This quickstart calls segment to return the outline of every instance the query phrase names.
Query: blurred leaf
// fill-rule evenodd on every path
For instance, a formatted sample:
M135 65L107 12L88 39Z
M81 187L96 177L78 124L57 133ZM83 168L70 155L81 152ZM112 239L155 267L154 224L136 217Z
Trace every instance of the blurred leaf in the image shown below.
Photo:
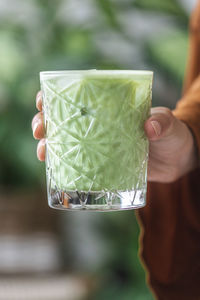
M135 0L134 2L133 0L133 5L136 7L147 10L158 11L165 13L170 14L177 16L183 17L184 19L188 19L188 17L186 13L180 4L174 0L167 0L163 1L157 0Z
M18 42L12 34L8 32L0 31L0 79L9 83L16 79L25 67L25 53L24 53L22 48Z
M111 27L120 31L121 31L121 27L117 17L117 12L115 7L113 3L109 0L96 0L96 2L101 11L104 15L105 16L108 23Z
M33 75L35 76L31 76L28 74L24 80L19 82L17 90L18 91L17 96L17 101L18 105L22 107L22 109L26 110L32 113L35 108L35 99L36 93L39 89L39 72Z
M184 76L185 70L186 61L188 49L188 36L186 32L179 31L173 32L169 35L160 37L155 40L149 41L149 54L154 62L161 68L171 76L178 82L182 82Z
M62 41L63 51L69 56L79 57L82 58L82 62L86 57L86 59L90 57L90 55L93 55L94 51L94 46L90 36L90 33L77 28L76 30L70 30L72 31L64 30L63 29L62 37Z

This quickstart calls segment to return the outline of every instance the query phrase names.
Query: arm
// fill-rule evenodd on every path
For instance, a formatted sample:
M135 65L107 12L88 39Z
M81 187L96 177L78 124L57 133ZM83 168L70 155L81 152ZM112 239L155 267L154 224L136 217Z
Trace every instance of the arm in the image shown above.
M179 101L173 113L178 119L183 121L191 130L195 139L198 155L200 152L200 76L197 77L197 78L181 100L182 101Z
M140 256L147 273L147 280L154 294L156 299L185 300L193 300L200 299L199 279L200 253L200 184L200 168L197 168L174 182L168 183L149 182L148 186L147 201L146 207L137 211L137 215L141 230L140 235ZM172 112L176 119L186 124L194 139L194 152L196 156L196 167L199 166L200 138L200 31L200 0L197 8L193 14L190 25L190 49L184 89L185 93L183 97L178 103L176 109ZM180 151L179 155L183 154Z
M186 126L187 130L182 128L185 133L188 129L191 135L187 144L191 146L191 136L193 141L192 151L193 155L188 157L189 168L185 174L176 177L180 179L170 183L164 183L152 182L148 184L147 206L137 212L138 220L141 229L140 240L141 244L140 251L141 258L147 271L147 279L152 291L155 295L156 299L185 300L195 300L200 298L199 282L200 250L200 184L199 151L200 153L200 76L199 76L178 103L176 109L172 112L175 120ZM183 156L184 150L179 147L179 151L174 151L175 158Z
M155 295L156 299L185 300L195 300L200 298L199 284L200 248L200 222L200 177L199 160L200 138L200 78L198 78L182 99L178 103L177 107L169 119L167 132L171 132L169 136L162 136L158 141L161 145L165 144L163 151L171 145L171 149L175 146L174 150L171 153L173 159L183 162L182 166L176 180L172 182L158 179L157 182L149 182L148 187L147 200L147 204L144 208L137 211L137 215L141 230L140 237L140 255L144 266L147 272L147 280ZM167 163L165 167L163 162L159 173L161 178L166 173ZM181 146L176 142L181 135L186 142ZM153 147L151 151L155 151L157 145L153 146L154 140L149 143ZM186 160L182 161L183 156L186 155ZM162 124L165 114L160 122ZM190 153L187 157L186 153ZM171 164L169 160L167 164Z

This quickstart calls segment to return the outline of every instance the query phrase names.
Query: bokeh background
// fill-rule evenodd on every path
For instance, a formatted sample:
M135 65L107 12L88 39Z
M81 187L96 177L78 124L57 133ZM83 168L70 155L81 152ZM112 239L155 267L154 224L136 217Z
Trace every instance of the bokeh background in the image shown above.
M196 2L191 0L89 0L0 0L0 299L46 299L58 299L127 300L131 299L142 300L154 299L145 282L145 274L138 257L138 243L139 229L133 211L109 213L61 212L48 209L45 188L45 166L36 159L36 143L32 137L31 120L36 111L35 104L35 96L39 88L39 72L45 70L82 69L145 69L154 71L153 106L160 105L173 108L180 97L188 47L188 23L190 14Z

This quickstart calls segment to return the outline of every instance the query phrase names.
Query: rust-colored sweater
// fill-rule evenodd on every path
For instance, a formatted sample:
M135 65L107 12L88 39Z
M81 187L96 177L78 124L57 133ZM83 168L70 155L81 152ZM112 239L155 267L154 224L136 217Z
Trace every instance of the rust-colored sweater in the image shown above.
M141 244L141 257L147 272L147 279L156 299L163 300L200 300L200 168L198 168L177 181L169 184L153 183L148 183L147 202L147 206L137 211L138 218L141 228L140 242ZM200 155L200 0L199 1L190 21L190 48L183 97L178 103L174 112L175 116L187 124L192 130L196 140L197 148Z

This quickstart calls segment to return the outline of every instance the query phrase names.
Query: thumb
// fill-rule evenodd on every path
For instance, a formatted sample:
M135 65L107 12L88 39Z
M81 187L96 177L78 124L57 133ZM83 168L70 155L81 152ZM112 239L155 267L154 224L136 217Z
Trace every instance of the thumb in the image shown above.
M164 107L156 107L151 109L151 117L146 121L144 126L145 132L149 140L153 141L155 140L159 140L160 138L167 137L174 133L174 126L176 122L176 119L168 108Z

